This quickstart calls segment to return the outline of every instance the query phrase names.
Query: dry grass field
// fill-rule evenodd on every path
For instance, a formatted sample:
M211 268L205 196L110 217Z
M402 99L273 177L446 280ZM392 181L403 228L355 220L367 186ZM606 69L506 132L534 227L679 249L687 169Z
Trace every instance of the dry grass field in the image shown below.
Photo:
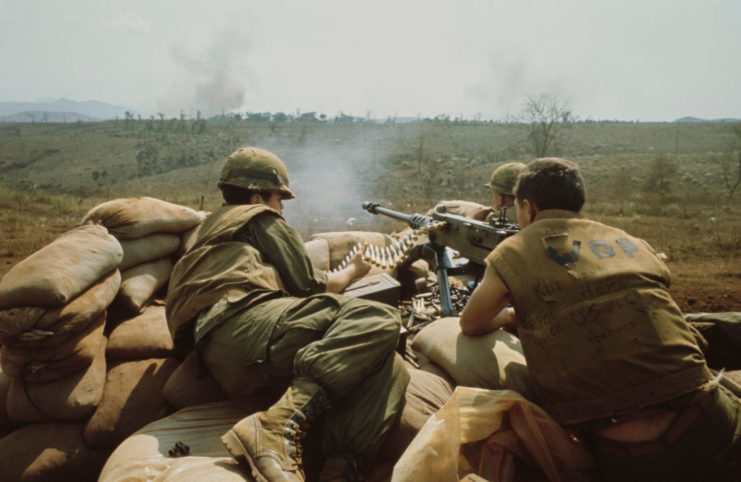
M26 124L0 125L0 274L75 225L90 208L109 199L147 195L200 209L211 210L221 204L215 185L223 158L241 145L257 145L277 152L288 165L297 199L286 203L286 217L305 237L315 232L352 229L391 231L401 227L383 218L370 216L359 207L363 200L376 200L403 212L423 212L440 199L461 199L489 203L489 193L482 185L499 162L531 159L522 127L515 124L424 122L408 124L212 121L196 132L188 122L170 121L115 121L91 124ZM740 140L733 125L718 123L676 124L581 122L572 126L553 152L581 164L589 195L584 214L642 237L667 256L673 275L672 293L684 311L741 311L741 192L730 197L726 180L735 173Z

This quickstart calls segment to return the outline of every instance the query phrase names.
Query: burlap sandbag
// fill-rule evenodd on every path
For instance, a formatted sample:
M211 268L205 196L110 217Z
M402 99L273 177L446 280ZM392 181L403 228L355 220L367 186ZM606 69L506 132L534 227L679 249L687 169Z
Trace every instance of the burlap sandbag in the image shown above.
M118 269L124 270L131 267L169 256L176 252L180 244L180 238L177 234L161 233L155 233L141 238L120 241L123 252L123 258Z
M474 218L474 216L482 210L490 208L475 202L460 200L442 200L426 213L427 216L432 216L438 209L442 209L443 212L468 218Z
M439 377L444 379L453 388L457 385L455 380L451 377L449 373L436 364L430 360L420 352L416 351L418 352L414 352L417 364L417 368L423 371L428 372Z
M329 248L329 244L327 240L322 238L316 238L304 243L307 253L314 267L326 271L330 270Z
M117 238L123 240L140 238L157 232L172 233L180 233L198 224L202 218L202 214L188 207L149 197L138 197L117 199L103 203L91 209L82 219L81 224L101 224L107 228L109 232Z
M180 360L173 358L119 362L108 369L102 399L94 413L85 425L83 434L85 442L91 447L100 448L113 448L125 438L148 423L167 415L169 409L162 395L163 387L178 365Z
M139 313L146 304L158 289L167 283L173 266L172 260L168 257L163 258L126 269L122 273L122 280L120 290L115 302L116 306L124 309L132 313Z
M108 455L108 451L96 451L86 446L82 439L81 423L44 422L20 427L0 440L0 480L5 481L51 482L68 481L82 482L95 481Z
M60 306L65 304L109 273L118 267L123 255L120 243L101 226L79 226L65 233L47 245L13 266L0 281L0 310L25 306Z
M86 328L57 347L30 349L4 347L0 348L0 364L6 374L14 378L22 377L26 383L44 383L54 381L88 368L97 354L102 343L105 343L104 331L106 316L105 312L91 322Z
M45 307L19 307L0 311L0 344L15 348L40 348L57 346L82 330L108 307L115 297L120 287L121 277L119 270L114 270L110 274L62 307L51 308Z
M384 461L395 463L430 416L439 410L448 400L452 395L454 390L450 383L438 376L428 372L409 367L410 380L405 393L405 404L400 417L392 429L382 450L381 455Z
M341 231L337 232L316 233L311 236L309 240L323 239L327 240L329 247L329 261L331 269L335 269L343 260L356 244L361 243L371 244L380 247L384 247L390 239L388 235L378 232L354 231Z
M236 423L249 414L230 402L219 402L185 408L167 417L150 423L126 439L112 452L100 474L99 482L113 482L154 480L162 482L170 481L174 482L235 481L251 480L226 450L219 438ZM190 456L170 457L169 452L179 442L188 446Z
M207 373L199 373L198 361L195 352L190 352L168 380L163 389L163 396L170 406L176 409L213 402L227 400L228 398L215 380Z
M105 344L102 343L98 352L90 366L86 369L55 381L44 383L25 383L19 379L14 379L8 394L7 405L8 416L14 423L25 424L43 421L84 421L94 412L102 396L106 373Z
M165 358L174 354L174 344L168 329L164 305L150 305L143 310L141 314L122 322L110 332L107 347L107 359L112 360L138 360L152 358Z
M519 339L513 335L501 329L479 336L468 336L461 333L458 317L450 317L437 320L424 327L416 336L412 343L412 348L449 373L458 385L494 389L510 389L518 392L527 398L532 399L529 375Z

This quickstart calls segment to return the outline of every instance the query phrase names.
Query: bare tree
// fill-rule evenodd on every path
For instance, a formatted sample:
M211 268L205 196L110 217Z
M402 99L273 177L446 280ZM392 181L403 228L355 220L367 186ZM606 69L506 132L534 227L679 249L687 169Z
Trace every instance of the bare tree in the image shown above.
M556 95L543 93L535 96L528 96L523 107L522 119L527 125L527 135L533 149L535 156L539 158L547 156L561 139L564 129L568 127L574 122L575 118L571 111L569 99Z

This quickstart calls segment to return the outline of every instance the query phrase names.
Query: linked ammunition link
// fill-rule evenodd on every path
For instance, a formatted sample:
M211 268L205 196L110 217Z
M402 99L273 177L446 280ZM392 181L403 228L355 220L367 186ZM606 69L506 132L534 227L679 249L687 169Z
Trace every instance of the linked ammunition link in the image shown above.
M417 241L420 237L428 234L432 231L441 229L446 223L442 221L434 221L418 228L407 234L399 238L392 238L390 244L382 247L371 244L364 245L361 243L356 243L347 255L338 266L331 270L333 273L339 271L347 267L353 257L362 250L363 259L367 262L382 269L394 269L406 260Z

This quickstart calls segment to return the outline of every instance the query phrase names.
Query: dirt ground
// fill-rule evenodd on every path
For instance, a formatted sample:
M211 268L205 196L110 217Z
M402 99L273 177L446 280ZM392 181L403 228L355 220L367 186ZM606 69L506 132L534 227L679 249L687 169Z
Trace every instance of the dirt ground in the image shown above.
M741 259L718 259L687 262L667 262L672 274L672 284L670 292L683 312L714 312L741 311Z

